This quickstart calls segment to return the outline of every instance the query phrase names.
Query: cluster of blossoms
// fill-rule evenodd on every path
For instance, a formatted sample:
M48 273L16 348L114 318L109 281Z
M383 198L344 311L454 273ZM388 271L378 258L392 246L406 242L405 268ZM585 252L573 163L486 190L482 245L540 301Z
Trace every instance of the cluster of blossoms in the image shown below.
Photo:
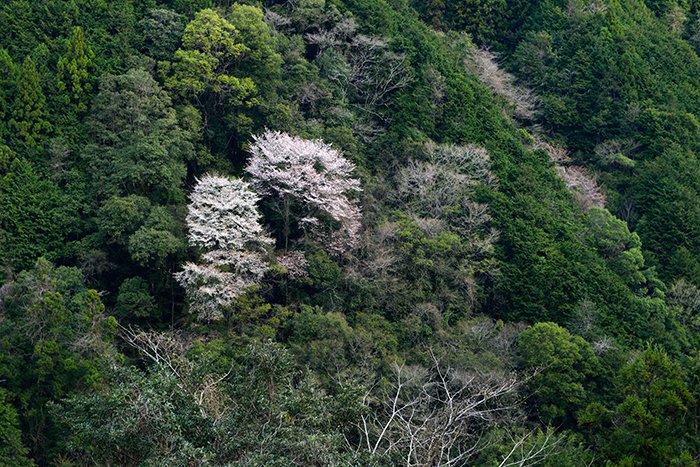
M298 227L321 242L331 253L340 254L356 246L359 240L361 224L361 213L358 204L348 196L361 190L359 180L353 177L354 165L345 159L337 149L319 140L311 141L291 136L285 133L267 131L252 140L250 161L245 170L253 177L250 184L240 179L214 175L206 175L200 179L190 196L187 219L189 245L205 252L197 263L188 263L174 276L187 292L191 312L196 313L200 320L209 321L220 319L235 299L252 286L258 284L268 268L267 250L275 244L262 225L257 205L261 196L268 198L284 219L285 251L294 204ZM305 274L306 262L302 252L286 251L279 259L291 279L298 279Z
M250 189L249 184L241 180L214 175L205 175L197 184L190 198L187 220L190 246L207 250L198 263L186 263L183 269L174 276L187 292L191 312L196 313L200 320L209 321L220 319L233 301L247 289L260 281L268 267L265 248L273 245L273 241L266 233L260 222L260 214L257 209L258 196Z
M250 148L251 158L245 170L252 176L252 186L260 195L272 198L285 223L286 230L291 220L291 204L296 203L304 214L297 224L323 243L331 251L338 254L357 245L361 224L361 212L358 204L348 196L361 191L360 181L353 177L354 165L342 156L338 150L320 140L307 140L276 131L267 131L254 138ZM325 218L330 218L339 227L327 233Z

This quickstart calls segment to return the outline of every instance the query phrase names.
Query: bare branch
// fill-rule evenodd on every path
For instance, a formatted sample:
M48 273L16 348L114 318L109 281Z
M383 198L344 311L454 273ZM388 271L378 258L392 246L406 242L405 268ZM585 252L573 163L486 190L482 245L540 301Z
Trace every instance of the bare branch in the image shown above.
M377 405L376 409L363 416L358 426L363 443L372 455L385 455L394 452L404 452L407 466L420 465L461 465L483 446L482 434L486 428L516 410L517 402L514 396L521 383L514 375L482 375L458 370L442 366L435 354L431 352L432 365L430 369L394 364L393 369L394 377L380 401L374 402L368 392L363 401L366 406Z

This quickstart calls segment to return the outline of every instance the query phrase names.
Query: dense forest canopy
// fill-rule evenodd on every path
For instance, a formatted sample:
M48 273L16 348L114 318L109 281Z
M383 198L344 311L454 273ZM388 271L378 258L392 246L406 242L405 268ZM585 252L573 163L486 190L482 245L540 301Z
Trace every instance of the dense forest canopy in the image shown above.
M696 466L700 459L700 4L695 0L298 0L287 2L201 0L5 0L0 11L0 465L303 465Z

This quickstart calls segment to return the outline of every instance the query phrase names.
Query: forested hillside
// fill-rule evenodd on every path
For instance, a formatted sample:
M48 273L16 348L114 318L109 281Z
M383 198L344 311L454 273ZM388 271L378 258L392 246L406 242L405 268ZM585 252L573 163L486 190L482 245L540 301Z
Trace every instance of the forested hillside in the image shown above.
M700 4L695 0L306 0L256 2L209 0L3 0L0 13L0 465L259 466L462 466L696 466L700 460Z

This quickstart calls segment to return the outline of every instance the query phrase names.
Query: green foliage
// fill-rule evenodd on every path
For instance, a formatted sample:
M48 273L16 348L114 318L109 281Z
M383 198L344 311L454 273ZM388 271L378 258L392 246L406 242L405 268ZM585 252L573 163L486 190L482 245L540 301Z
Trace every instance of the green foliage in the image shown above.
M528 385L531 389L539 413L545 422L552 423L572 420L576 411L584 406L587 398L584 383L596 370L597 360L589 344L579 336L573 336L565 329L553 323L538 323L519 335L518 346L525 366L535 373Z
M651 264L658 267L660 277L666 280L696 275L697 259L690 244L698 237L693 221L696 192L694 166L699 139L697 121L700 60L689 44L678 36L689 10L685 3L624 0L605 7L587 9L584 4L570 5L566 11L554 2L544 2L531 9L519 22L521 40L513 47L511 64L522 79L537 88L542 98L542 116L582 161L591 162L587 156L598 143L623 139L637 144L634 157L615 151L603 160L604 170L612 175L604 180L620 194L618 203L611 207L627 213L626 219L640 236Z
M525 433L520 431L512 432L505 432L499 431L495 433L490 446L484 449L477 461L477 465L487 465L500 464L505 458L514 463L520 463L533 462L537 465L549 467L576 467L582 465L594 465L596 458L595 453L586 447L581 437L571 431L556 431L549 426L546 430L536 430ZM529 458L533 453L535 457Z
M593 220L587 220L573 209L569 198L540 182L551 176L531 163L517 170L512 181L503 182L503 191L511 196L499 193L494 203L497 220L496 225L501 231L501 239L498 246L505 261L498 282L498 294L495 305L504 311L508 317L533 321L550 320L563 324L569 321L576 306L585 296L601 307L602 325L611 334L645 339L652 335L652 321L659 320L664 308L663 301L657 298L640 297L638 286L631 290L623 273L639 279L637 269L639 253L632 250L631 258L625 255L613 261L606 260L590 241L584 242L581 237ZM607 214L594 212L592 216L601 216L617 225ZM549 179L554 186L558 181ZM626 263L628 268L619 268Z
M469 282L469 278L472 273L470 266L465 260L466 252L466 246L458 235L449 231L440 232L435 235L429 232L422 231L416 224L409 221L404 221L399 224L397 235L399 243L399 251L404 264L405 272L409 281L413 285L414 300L420 300L432 296L441 297L443 301L442 305L447 313L463 313L474 305L469 302L469 292L464 288Z
M239 78L230 74L232 66L238 57L250 49L238 39L238 29L212 9L197 12L194 19L186 26L182 39L182 47L176 51L173 64L163 63L164 72L168 76L165 81L166 87L187 97L194 98L208 92L216 96L217 102L225 102L234 106L252 104L251 97L255 92L255 86L250 78Z
M11 161L14 160L15 156L14 152L6 145L2 144L0 147L0 173L5 173L8 171Z
M597 443L611 459L636 465L655 465L671 463L687 457L687 450L696 440L683 438L689 435L684 424L685 416L694 400L683 378L680 366L674 362L661 350L648 348L633 361L620 370L618 383L622 390L623 400L613 407L605 407L600 404L592 404L579 416L579 423L594 430Z
M28 451L22 443L17 414L14 408L7 402L8 393L4 389L0 388L0 463L9 467L19 467L36 465L27 457Z
M14 101L16 82L17 70L11 57L6 50L0 48L0 138L5 138L8 134L8 121L11 114L10 109Z
M700 187L696 185L696 155L674 148L667 151L655 159L644 163L640 169L638 185L638 204L643 211L638 222L638 231L645 240L645 244L655 255L661 267L662 277L668 279L685 276L695 281L700 280L694 271L697 258L691 252L695 251L696 245L700 238L695 222L700 214L695 207Z
M115 309L117 315L127 319L132 317L141 318L149 318L154 316L157 310L155 301L150 292L148 284L141 277L132 277L124 280L119 288Z
M629 231L626 223L616 218L605 209L593 208L588 214L586 222L588 238L592 245L597 249L601 256L607 260L612 270L618 273L627 284L635 289L641 286L646 279L641 270L644 265L644 259L641 248L641 242L637 234Z
M459 1L305 0L259 4L198 0L11 0L0 4L0 410L0 465L398 465L411 461L409 440L401 439L386 453L374 452L363 427L378 426L393 407L409 404L390 420L387 436L397 437L407 416L429 431L446 425L441 402L424 409L423 399L444 400L439 378L467 386L465 396L506 378L513 383L513 417L494 416L488 399L480 416L459 427L459 445L478 439L468 465L505 465L535 451L537 465L693 465L699 458L700 229L700 78L700 5L696 1L470 0ZM240 176L251 135L267 128L331 143L357 166L363 217L359 245L332 257L318 247L310 230L291 231L295 251L267 251L272 269L233 304L236 311L217 323L193 323L173 274L190 258L184 235L186 193L205 172ZM595 175L607 198L605 207L580 206L582 188L572 194L559 175L582 168ZM537 112L520 123L509 109L529 91L536 92ZM474 43L493 49L498 64L516 76L475 65ZM260 206L271 237L286 236L273 202ZM226 272L242 267L238 257Z
M166 9L153 9L148 12L148 16L140 20L138 24L139 28L142 32L143 40L143 47L147 54L157 60L167 60L174 54L180 44L180 39L184 29L184 17L174 11Z
M40 80L35 63L28 55L24 60L17 85L17 93L14 104L12 118L9 122L9 126L24 143L30 148L35 148L42 138L52 127L48 119L48 113L45 108L46 99L42 90Z
M62 246L61 233L62 220L61 209L61 194L55 185L37 175L29 162L20 158L14 158L6 171L0 178L0 230L0 256L6 265L21 270L33 264L37 257L45 255L55 255Z
M65 94L66 104L71 104L75 105L78 112L85 112L87 109L87 102L92 86L94 67L93 61L94 57L94 53L91 48L86 39L82 28L76 26L72 31L70 38L66 41L66 52L58 61L57 67L58 73L58 89Z
M235 3L225 15L235 29L236 36L246 47L236 67L252 78L258 88L266 94L266 99L274 99L274 96L269 94L278 83L281 71L282 58L275 49L275 41L269 26L265 23L263 11L259 7L243 4Z
M164 368L144 374L133 367L118 369L108 374L106 383L91 394L71 397L62 406L53 406L53 411L70 433L69 447L77 460L85 453L101 463L119 463L134 462L150 465L186 462L197 463L271 465L323 465L351 463L351 456L341 454L342 438L336 428L341 413L348 414L348 408L334 407L332 401L322 393L305 374L295 371L291 355L279 345L270 343L249 345L236 359L221 353L220 342L199 343L193 347L191 364L200 364L195 378L205 378L213 368L210 359L215 356L232 363L227 376L201 398L199 403L180 378L183 374L170 372ZM218 413L216 404L223 404L230 400L237 400L237 410ZM276 420L274 427L264 421ZM206 379L200 379L197 384L205 384Z
M105 238L108 243L126 244L129 236L135 232L140 225L142 225L151 208L151 204L147 198L135 195L131 195L124 197L114 197L107 200L99 209L97 213L96 223L99 230Z
M135 262L143 266L151 266L155 268L162 267L170 256L174 255L184 250L184 244L169 231L145 227L141 227L135 234L130 237L128 249L131 256Z
M132 367L114 369L106 375L106 381L91 394L68 399L64 406L53 406L53 412L62 425L70 428L69 449L77 453L84 453L100 463L110 464L145 463L153 465L177 462L200 462L212 457L204 442L213 429L212 424L201 415L191 396L183 391L174 375L162 372L152 372L146 375ZM135 393L139 394L138 400L131 396ZM170 446L162 450L158 446Z
M183 253L186 247L184 240L178 236L177 226L171 214L164 207L154 207L144 223L134 234L129 237L128 250L133 260L140 265L155 268L163 268L172 257Z
M328 378L336 378L346 376L359 366L366 371L376 368L383 364L383 360L396 351L398 344L390 323L378 315L361 315L356 318L354 328L350 326L343 315L339 313L324 313L320 310L304 307L289 323L288 331L291 350L299 360Z
M94 100L88 125L93 143L87 145L82 154L90 168L95 192L100 199L115 196L137 195L146 197L155 202L181 201L183 197L181 188L185 175L185 160L192 158L194 150L189 134L180 127L169 96L145 70L133 69L122 75L108 75L102 78L99 92Z
M104 307L97 292L86 288L80 271L74 268L56 267L44 259L39 259L33 270L22 272L6 291L3 301L4 318L2 322L2 358L0 362L0 378L7 382L7 389L21 396L21 422L33 457L40 462L46 462L55 452L55 445L61 437L54 429L53 419L45 412L46 401L56 400L78 390L93 387L101 378L101 371L105 363L115 357L112 342L116 334L116 321L106 316Z

